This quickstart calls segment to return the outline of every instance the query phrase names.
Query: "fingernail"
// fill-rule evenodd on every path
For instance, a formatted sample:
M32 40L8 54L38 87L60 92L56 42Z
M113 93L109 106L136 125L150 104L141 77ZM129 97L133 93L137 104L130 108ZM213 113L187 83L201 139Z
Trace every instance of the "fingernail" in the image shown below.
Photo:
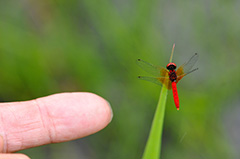
M112 120L113 116L113 111L110 103L107 101L109 107L111 111L111 118L109 122L109 124Z

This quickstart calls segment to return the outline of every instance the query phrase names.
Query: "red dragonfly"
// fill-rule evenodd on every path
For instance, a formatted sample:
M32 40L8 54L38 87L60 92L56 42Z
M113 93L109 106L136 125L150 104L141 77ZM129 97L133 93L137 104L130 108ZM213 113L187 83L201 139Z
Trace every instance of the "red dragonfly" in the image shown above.
M171 62L167 64L166 68L165 68L158 66L153 65L147 62L140 59L137 60L138 65L145 71L150 73L157 77L153 77L139 76L137 77L143 80L149 81L159 85L164 85L167 89L171 90L172 89L175 106L176 106L177 110L179 110L179 99L178 95L177 88L176 84L185 76L190 73L195 71L199 68L192 69L192 68L198 59L199 55L196 53L188 60L190 61L186 62L183 64L176 70L177 67L175 63ZM174 49L174 48L175 44L173 47L173 51Z

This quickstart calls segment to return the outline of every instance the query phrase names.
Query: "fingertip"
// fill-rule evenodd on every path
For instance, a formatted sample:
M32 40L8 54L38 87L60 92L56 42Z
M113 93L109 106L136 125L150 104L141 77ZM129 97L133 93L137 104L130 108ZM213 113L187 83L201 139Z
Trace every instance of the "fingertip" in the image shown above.
M81 98L86 98L84 99L88 102L86 104L93 107L96 114L96 115L100 115L99 116L98 120L104 121L106 125L111 122L111 121L113 117L113 112L110 104L107 100L100 96L96 94L88 92L84 92L82 93L72 93L80 99Z
M84 118L84 122L82 122L83 125L87 124L86 129L86 134L83 134L83 136L86 136L97 132L101 130L107 126L111 121L113 117L113 112L110 103L102 97L96 94L87 92L83 92L85 93L70 93L73 95L78 99L79 104L80 104L79 107L80 108L83 106L85 106L86 110L84 115L86 115L85 118L89 120L85 120ZM89 128L88 124L92 125ZM82 106L80 103L84 103Z
M51 111L47 111L49 116L51 116L53 122L55 123L48 127L52 130L53 134L57 134L52 136L53 142L59 142L71 140L78 138L84 137L97 132L104 128L111 122L113 114L111 107L108 101L101 97L93 93L83 92L75 92L71 93L61 93L38 99L38 103L42 103L41 106L44 113L44 109L51 109Z
M17 156L17 159L29 159L31 158L24 154L16 153L18 154L13 154ZM16 159L15 157L14 159Z
M16 153L14 154L0 154L0 159L31 159L29 157L24 154Z
M86 98L89 98L91 102L89 103L93 103L96 105L92 107L95 107L95 111L94 109L96 115L98 115L98 118L96 118L97 122L101 121L102 122L97 124L99 124L99 129L103 129L100 127L104 127L103 128L107 126L111 121L113 117L113 113L110 103L102 97L96 94L92 93L84 93L86 94Z

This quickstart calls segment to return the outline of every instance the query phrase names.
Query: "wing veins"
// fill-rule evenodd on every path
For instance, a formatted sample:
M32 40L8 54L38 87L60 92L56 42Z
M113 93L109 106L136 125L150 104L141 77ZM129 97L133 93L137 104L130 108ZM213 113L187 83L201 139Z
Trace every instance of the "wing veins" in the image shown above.
M154 65L143 60L139 59L138 58L137 63L144 71L149 73L157 77L159 77L166 76L168 72L168 70L162 67Z

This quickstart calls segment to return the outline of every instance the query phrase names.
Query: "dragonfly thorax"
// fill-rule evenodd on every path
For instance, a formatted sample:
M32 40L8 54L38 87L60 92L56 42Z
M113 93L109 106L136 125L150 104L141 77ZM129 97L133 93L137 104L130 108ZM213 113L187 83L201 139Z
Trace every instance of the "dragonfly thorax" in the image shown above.
M175 70L177 66L175 65L177 64L170 62L172 63L167 64L166 68L169 70Z
M175 70L170 70L169 73L169 78L171 82L173 82L177 80L177 75Z

